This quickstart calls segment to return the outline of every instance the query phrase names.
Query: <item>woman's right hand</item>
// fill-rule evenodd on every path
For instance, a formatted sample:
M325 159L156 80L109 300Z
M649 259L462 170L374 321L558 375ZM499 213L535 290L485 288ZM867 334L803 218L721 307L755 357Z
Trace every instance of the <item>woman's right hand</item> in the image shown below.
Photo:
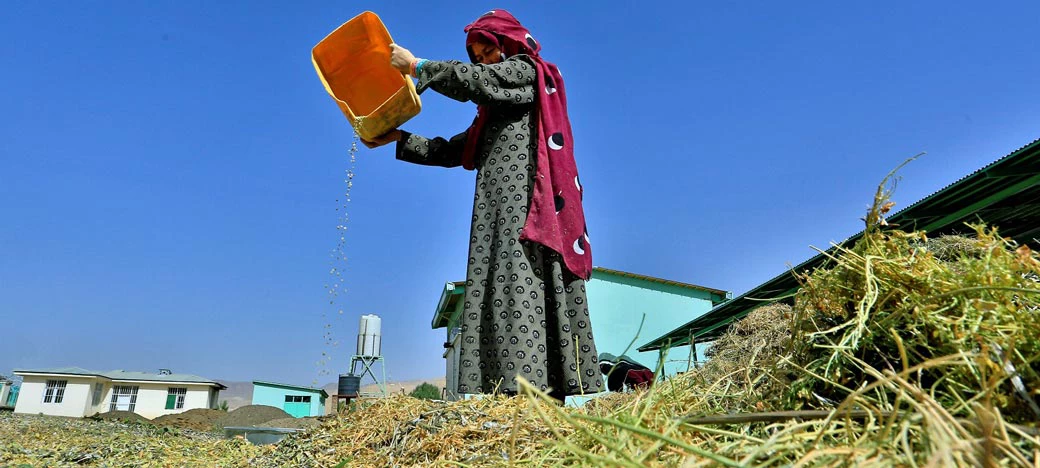
M402 74L409 75L411 71L410 69L412 62L417 58L408 50L394 43L390 44L391 50L391 66L400 71Z
M402 136L402 133L398 128L383 135L376 137L372 140L367 140L361 139L363 144L370 149L380 147L392 142L396 142L400 140Z

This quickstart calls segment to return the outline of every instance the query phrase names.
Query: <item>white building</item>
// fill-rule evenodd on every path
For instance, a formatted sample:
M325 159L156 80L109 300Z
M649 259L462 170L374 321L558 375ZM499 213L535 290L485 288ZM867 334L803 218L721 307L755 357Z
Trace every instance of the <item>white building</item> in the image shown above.
M16 370L12 373L24 378L14 412L21 413L76 417L82 417L115 410L130 411L150 419L164 415L178 413L197 408L215 408L218 401L219 393L225 386L213 380L193 375L172 373L163 368L156 373L130 372L121 370L100 372L74 367L65 368Z

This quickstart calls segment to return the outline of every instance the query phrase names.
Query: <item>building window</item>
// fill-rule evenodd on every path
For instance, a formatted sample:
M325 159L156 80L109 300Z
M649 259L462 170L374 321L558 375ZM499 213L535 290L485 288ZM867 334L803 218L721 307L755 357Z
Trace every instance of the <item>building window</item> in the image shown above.
M110 407L110 411L134 411L135 407L138 390L139 386L114 386L112 396Z
M168 388L168 397L167 397L165 409L181 409L184 407L184 403L186 392L186 388L172 388Z
M102 400L104 384L99 382L100 383L95 383L93 388L92 403L93 406L96 406L100 404Z
M44 403L61 403L63 400L64 392L67 384L67 380L47 380L44 398Z
M287 395L286 394L285 399L285 403L311 403L311 396Z

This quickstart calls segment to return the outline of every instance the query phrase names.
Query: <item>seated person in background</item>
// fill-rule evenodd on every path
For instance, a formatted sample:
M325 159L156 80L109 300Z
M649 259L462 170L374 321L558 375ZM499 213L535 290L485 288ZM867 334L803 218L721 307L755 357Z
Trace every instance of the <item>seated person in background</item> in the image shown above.
M607 386L610 391L623 392L627 389L642 388L648 388L653 384L654 374L650 369L638 363L624 354L620 358L608 353L600 353L599 358L599 367L603 375L607 376Z

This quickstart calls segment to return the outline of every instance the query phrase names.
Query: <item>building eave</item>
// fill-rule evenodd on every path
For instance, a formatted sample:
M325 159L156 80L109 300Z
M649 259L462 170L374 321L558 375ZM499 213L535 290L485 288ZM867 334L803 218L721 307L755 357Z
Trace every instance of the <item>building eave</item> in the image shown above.
M447 282L442 290L431 324L431 329L436 329L446 327L451 317L449 313L457 300L457 296L463 294L465 289L465 282L460 281L456 282Z
M135 383L158 384L181 385L191 385L216 387L221 390L228 388L218 382L203 382L181 381L148 380L132 379L115 379L102 376L104 378L114 383Z
M24 377L28 376L35 377L75 377L103 379L115 383L136 383L186 385L212 386L222 390L228 388L221 383L213 381L185 381L163 380L135 379L126 379L114 378L101 374L96 373L48 372L43 372L23 370L16 370L11 373Z
M266 381L253 381L253 385L259 385L304 391L316 393L320 393L324 399L329 397L328 393L324 389L312 387L288 384Z
M593 268L593 273L598 272L623 277L637 279L654 283L667 285L709 293L721 297L720 302L731 297L731 293L728 291L682 282L645 275L610 269L598 266Z

